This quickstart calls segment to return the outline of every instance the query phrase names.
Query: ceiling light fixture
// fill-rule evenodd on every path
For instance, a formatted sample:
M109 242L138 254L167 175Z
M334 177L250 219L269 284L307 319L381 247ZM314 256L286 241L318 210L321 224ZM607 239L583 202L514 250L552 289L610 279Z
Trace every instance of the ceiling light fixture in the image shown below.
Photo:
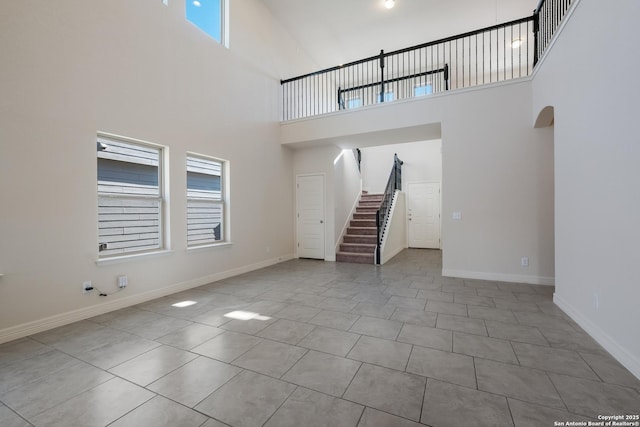
M520 47L523 43L524 42L520 39L515 39L517 40L513 40L511 45L512 49L516 49Z
M395 5L395 0L385 0L384 5L387 9L390 9L394 7Z
M200 1L196 0L194 0L193 3L194 6L198 7L202 6L201 5Z

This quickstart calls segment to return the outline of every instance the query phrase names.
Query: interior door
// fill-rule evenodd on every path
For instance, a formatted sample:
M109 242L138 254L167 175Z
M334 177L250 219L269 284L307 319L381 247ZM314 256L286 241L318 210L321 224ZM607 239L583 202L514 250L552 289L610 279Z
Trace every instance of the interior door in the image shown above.
M415 183L408 183L407 188L407 206L409 247L414 248L440 248L440 183L419 182Z
M296 177L297 233L297 256L303 258L324 259L325 255L325 233L324 214L325 210L324 199L325 201L324 179L324 175L301 175Z

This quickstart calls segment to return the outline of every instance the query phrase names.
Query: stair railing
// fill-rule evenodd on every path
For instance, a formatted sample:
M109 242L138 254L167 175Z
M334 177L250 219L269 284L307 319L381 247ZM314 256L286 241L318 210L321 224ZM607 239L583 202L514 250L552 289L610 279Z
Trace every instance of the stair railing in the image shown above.
M396 190L402 190L402 178L401 169L403 162L398 158L397 154L394 154L394 162L385 190L383 199L380 207L376 213L377 238L376 241L376 255L375 264L381 264L381 246L385 228L386 228L393 198Z

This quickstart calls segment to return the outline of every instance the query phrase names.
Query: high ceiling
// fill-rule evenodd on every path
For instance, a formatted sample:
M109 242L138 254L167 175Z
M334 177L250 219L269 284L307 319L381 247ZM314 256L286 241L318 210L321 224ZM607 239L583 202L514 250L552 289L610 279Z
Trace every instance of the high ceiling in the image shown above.
M378 54L380 50L390 51L532 15L538 0L396 0L394 9L386 9L382 0L262 0L275 16L320 68L325 68Z

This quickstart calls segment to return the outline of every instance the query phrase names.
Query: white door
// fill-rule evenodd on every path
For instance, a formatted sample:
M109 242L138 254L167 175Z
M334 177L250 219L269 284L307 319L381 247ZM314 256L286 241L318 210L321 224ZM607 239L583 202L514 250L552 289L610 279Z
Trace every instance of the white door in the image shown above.
M324 175L305 175L296 177L297 203L297 253L298 257L305 258L324 259L325 255L325 236L324 213L325 209L324 202Z
M409 247L414 248L440 248L440 183L408 183L407 188L407 207L409 243Z

